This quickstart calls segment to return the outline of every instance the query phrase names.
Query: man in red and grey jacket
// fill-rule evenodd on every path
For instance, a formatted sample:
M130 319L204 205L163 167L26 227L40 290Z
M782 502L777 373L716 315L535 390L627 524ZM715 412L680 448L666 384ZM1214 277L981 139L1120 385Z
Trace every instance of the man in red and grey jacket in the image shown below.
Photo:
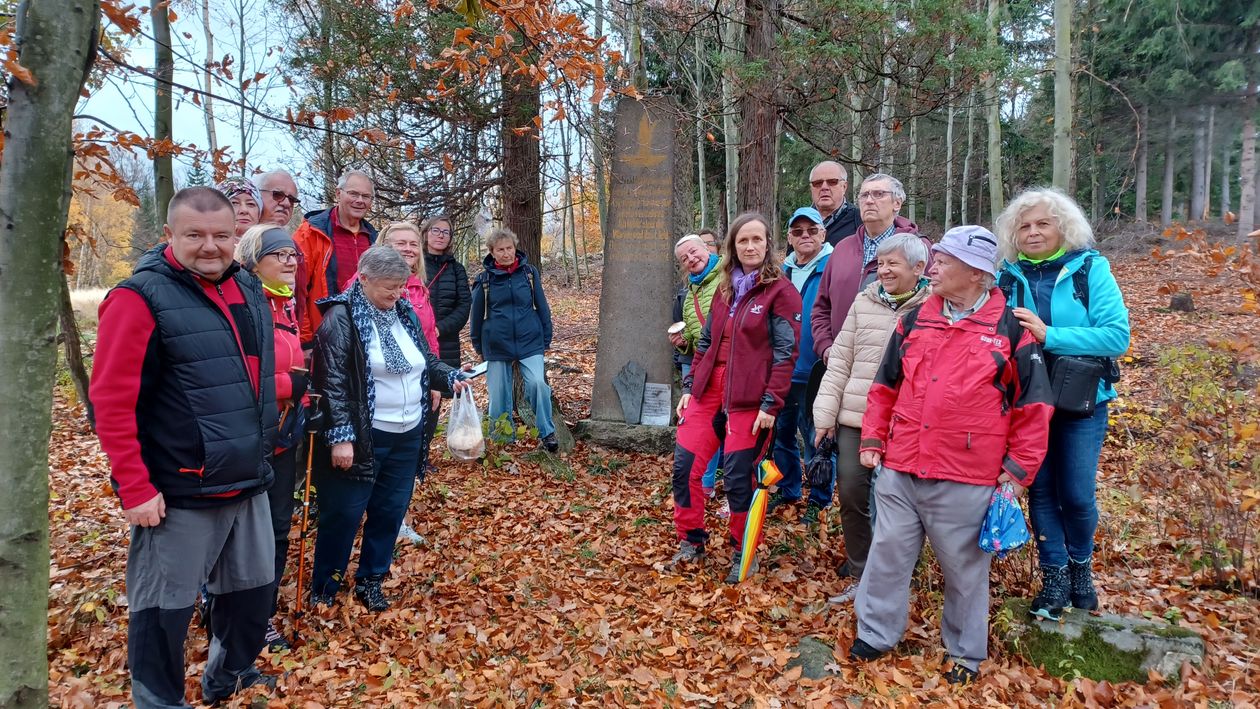
M889 652L903 636L908 619L910 578L926 534L945 574L942 638L953 664L944 677L951 683L968 683L977 677L979 665L987 656L990 556L979 548L979 533L995 486L1010 481L1019 493L1030 485L1045 455L1053 407L1040 344L1016 319L994 282L998 240L982 226L962 226L949 230L933 248L937 257L930 273L934 295L901 318L869 393L862 425L861 464L876 469L874 538L854 604L859 624L849 657L868 661Z
M167 242L142 255L132 276L110 292L99 308L98 342L90 391L99 439L110 460L111 480L131 529L126 585L129 602L128 661L132 677L132 700L137 707L188 707L184 697L184 643L198 590L205 585L214 598L211 610L213 635L202 680L203 701L220 702L242 687L276 682L253 667L266 633L274 575L274 548L267 491L274 478L269 459L277 421L271 315L258 281L233 262L234 228L232 204L216 189L196 187L182 190L171 199L164 231Z

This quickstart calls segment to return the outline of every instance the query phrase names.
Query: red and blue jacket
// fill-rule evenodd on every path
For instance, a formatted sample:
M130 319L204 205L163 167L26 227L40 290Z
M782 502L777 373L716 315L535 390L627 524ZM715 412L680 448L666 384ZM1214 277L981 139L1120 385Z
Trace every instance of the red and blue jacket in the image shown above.
M1049 424L1053 414L1052 397L1040 345L1016 320L999 288L992 288L987 301L975 313L952 324L943 314L944 300L935 294L901 319L887 347L871 389L862 423L861 451L880 451L884 467L920 477L991 486L1004 471L1023 487L1030 485L1047 451Z

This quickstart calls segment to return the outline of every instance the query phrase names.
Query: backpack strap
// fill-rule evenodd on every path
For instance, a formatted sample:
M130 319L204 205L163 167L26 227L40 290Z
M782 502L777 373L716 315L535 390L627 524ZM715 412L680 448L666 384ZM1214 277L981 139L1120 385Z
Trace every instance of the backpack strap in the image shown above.
M1088 312L1090 292L1088 280L1090 269L1095 258L1094 255L1089 255L1084 261L1080 267L1072 275L1074 296Z
M996 284L999 289L1003 292L1008 304L1012 304L1016 302L1016 295L1022 296L1022 289L1018 289L1018 282L1014 275L1008 269L1002 271ZM1011 307L1020 307L1017 305L1011 305Z

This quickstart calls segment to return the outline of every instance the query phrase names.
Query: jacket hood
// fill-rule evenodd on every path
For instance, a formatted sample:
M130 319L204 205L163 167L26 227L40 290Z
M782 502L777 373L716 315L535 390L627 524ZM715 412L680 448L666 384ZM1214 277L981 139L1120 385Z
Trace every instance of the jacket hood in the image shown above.
M333 207L330 208L308 212L304 214L304 218L313 228L321 233L326 237L331 238L332 228L332 215ZM361 221L361 227L370 236L370 240L375 243L377 235L377 230L366 218Z
M819 252L808 263L801 265L797 265L794 258L785 258L783 265L784 271L790 274L791 271L807 268L813 271L820 273L824 270L826 264L830 256L834 250L834 246L825 242Z
M483 265L486 271L498 274L505 274L508 272L497 265L492 254L487 254L483 261ZM519 264L518 269L530 265L526 255L522 250L517 249L516 254Z

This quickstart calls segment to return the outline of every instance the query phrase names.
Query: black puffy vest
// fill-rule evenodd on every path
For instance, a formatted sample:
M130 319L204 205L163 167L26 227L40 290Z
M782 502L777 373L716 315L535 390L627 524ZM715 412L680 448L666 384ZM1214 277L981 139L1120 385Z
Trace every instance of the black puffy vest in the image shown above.
M196 498L236 491L261 491L269 487L274 476L269 461L278 417L275 396L272 318L259 282L234 263L225 276L235 280L245 300L244 306L234 306L241 339L240 347L225 314L209 298L191 273L173 268L164 257L164 244L143 255L133 276L119 285L143 296L156 323L145 358L137 411L141 455L153 483L173 506L198 506L215 502ZM259 357L259 396L255 392L240 349Z

